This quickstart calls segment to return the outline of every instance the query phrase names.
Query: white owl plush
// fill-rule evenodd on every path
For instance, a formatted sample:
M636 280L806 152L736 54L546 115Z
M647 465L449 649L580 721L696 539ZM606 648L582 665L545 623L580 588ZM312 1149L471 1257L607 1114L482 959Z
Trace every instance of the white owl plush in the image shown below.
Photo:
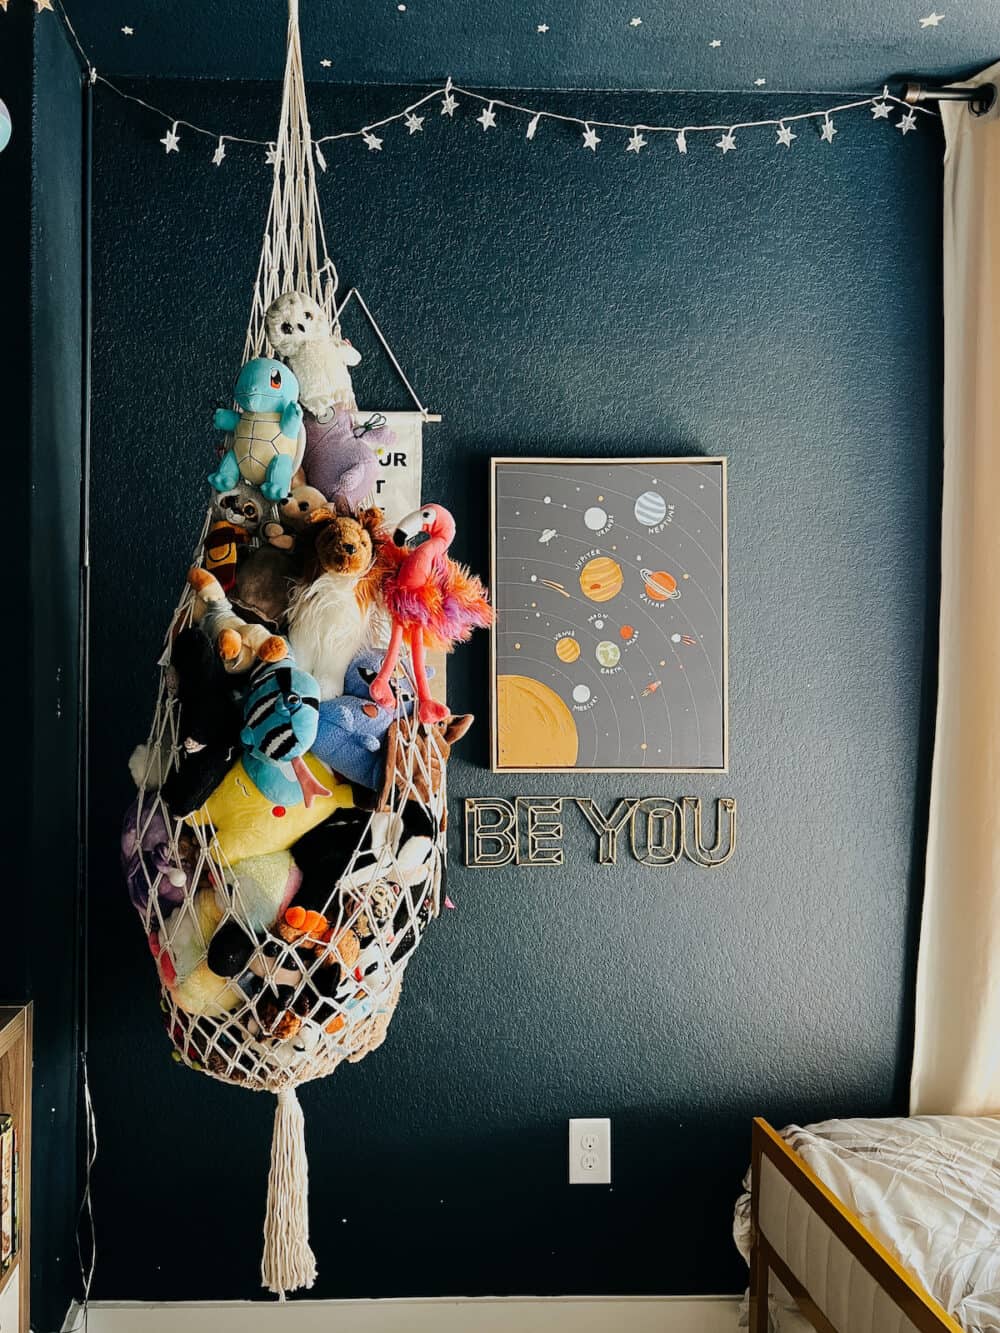
M361 357L348 341L335 336L321 306L306 294L292 291L283 294L272 303L266 314L267 335L276 355L288 364L299 381L301 406L319 421L329 420L337 406L353 411L356 407L349 368L360 363Z

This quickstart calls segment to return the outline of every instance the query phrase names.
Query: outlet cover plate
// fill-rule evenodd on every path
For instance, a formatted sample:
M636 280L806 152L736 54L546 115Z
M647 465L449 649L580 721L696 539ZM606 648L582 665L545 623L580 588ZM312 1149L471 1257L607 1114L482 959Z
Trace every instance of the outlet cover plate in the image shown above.
M609 1118L581 1119L569 1119L568 1151L569 1155L569 1184L611 1184L611 1122Z

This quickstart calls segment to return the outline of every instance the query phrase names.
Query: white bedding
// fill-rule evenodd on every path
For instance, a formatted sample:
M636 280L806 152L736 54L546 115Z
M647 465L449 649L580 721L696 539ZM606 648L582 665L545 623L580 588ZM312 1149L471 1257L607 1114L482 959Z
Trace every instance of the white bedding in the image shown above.
M908 1269L968 1333L1000 1333L1000 1118L930 1116L906 1118L833 1120L801 1128L793 1125L782 1131L782 1136L829 1188ZM733 1235L744 1258L750 1258L750 1195L745 1193L737 1202ZM808 1327L799 1317L784 1315L774 1322L783 1331Z

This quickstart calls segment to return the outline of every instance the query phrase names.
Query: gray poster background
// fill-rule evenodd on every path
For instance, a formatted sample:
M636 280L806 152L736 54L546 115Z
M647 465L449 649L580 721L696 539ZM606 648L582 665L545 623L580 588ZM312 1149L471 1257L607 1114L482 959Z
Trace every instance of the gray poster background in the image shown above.
M527 676L554 690L572 711L579 743L575 767L583 769L719 769L725 767L725 541L724 466L720 460L665 460L628 462L541 460L495 462L494 570L496 676ZM591 601L581 589L580 567L593 557L611 559L621 570L621 590L605 601ZM576 638L580 651L575 661L561 661L555 649L561 637ZM648 594L649 585L661 593L671 582L655 577L663 571L672 576L678 595L661 600ZM598 645L611 643L621 656L611 670L606 664L616 654ZM605 563L606 584L614 588L618 578Z

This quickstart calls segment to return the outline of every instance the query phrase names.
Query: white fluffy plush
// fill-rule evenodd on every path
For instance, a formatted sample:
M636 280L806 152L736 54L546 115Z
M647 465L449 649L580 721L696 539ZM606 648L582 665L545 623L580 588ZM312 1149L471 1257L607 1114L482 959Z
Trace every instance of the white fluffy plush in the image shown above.
M298 379L300 388L299 400L303 408L320 420L327 420L337 406L354 411L356 404L349 369L360 362L360 355L349 342L334 335L322 306L305 294L293 291L284 293L273 302L266 314L267 335L276 355L287 363Z
M325 573L310 584L298 587L292 594L288 616L288 638L297 665L313 676L319 684L321 700L343 695L346 670L359 651L369 643L372 630L370 614L361 609L355 593L358 575Z

